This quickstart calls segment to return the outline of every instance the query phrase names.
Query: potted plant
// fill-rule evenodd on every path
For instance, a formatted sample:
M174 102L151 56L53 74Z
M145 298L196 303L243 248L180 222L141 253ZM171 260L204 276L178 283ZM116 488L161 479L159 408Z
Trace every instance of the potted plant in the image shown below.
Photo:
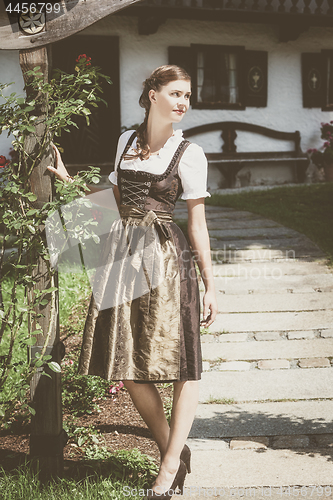
M307 151L313 163L319 168L323 168L325 173L325 177L326 181L333 181L333 120L328 123L321 123L321 138L325 141L320 149L308 149Z

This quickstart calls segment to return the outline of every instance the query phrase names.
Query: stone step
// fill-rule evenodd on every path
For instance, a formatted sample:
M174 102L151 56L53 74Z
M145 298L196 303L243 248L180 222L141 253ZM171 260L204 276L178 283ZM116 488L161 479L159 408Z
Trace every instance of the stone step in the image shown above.
M213 213L221 216L219 217L232 216L235 212L239 215L249 216L253 216L263 218L262 216L246 211L240 211L230 207L226 207L209 205L205 205L205 210L206 216L211 217ZM187 204L185 200L178 200L175 206L174 214L178 214L178 212L187 212Z
M200 339L201 343L220 342L243 342L252 341L265 342L268 340L297 340L321 338L325 339L329 339L333 338L333 328L326 328L321 330L294 330L290 332L286 331L253 332L224 333L220 334L202 333Z
M229 220L231 225L234 220L243 220L245 219L249 221L255 220L270 221L270 219L266 219L259 215L250 212L237 210L233 209L226 209L226 207L213 207L216 209L208 210L206 206L206 219L209 220L217 219L220 220Z
M228 313L226 314L218 313L215 322L209 328L209 333L220 332L250 332L271 331L273 326L277 327L280 331L284 331L320 329L330 329L333 323L333 310L325 310L327 311L293 312L275 312L267 313L263 312L245 313Z
M270 370L228 371L219 372L215 371L203 372L200 387L200 394L199 399L201 403L218 400L232 400L239 402L290 399L301 400L333 398L333 370L329 368L303 368L305 369L283 370Z
M258 218L256 219L250 219L242 220L223 218L209 218L207 221L207 226L210 233L212 229L213 230L232 230L236 229L259 228L263 228L261 229L276 227L282 227L281 224L271 220Z
M312 247L302 244L298 246L295 245L291 246L287 245L286 249L272 248L271 245L266 247L260 248L232 250L233 249L226 249L226 241L210 239L211 250L215 250L224 251L222 261L228 263L237 263L250 261L255 263L258 262L267 262L271 261L282 262L286 262L297 259L309 260L320 259L324 259L324 253L313 245Z
M220 342L202 343L202 355L204 360L210 362L219 360L223 361L240 360L252 361L250 360L289 359L333 357L333 338L323 339L322 337L310 340L283 340L259 342L258 341L238 343L240 342L232 342L224 343Z
M333 278L332 269L317 262L293 261L289 262L284 262L283 265L279 266L274 262L256 263L255 267L256 271L253 275L253 279L257 279L257 276L272 277L289 276L287 277L296 276L313 277L319 275L317 279L321 281L323 273L330 275L333 283ZM213 270L214 276L223 278L236 277L250 277L252 274L253 264L248 262L242 264L238 263L228 263L222 264L222 259L219 264L219 252L212 252L213 264Z
M243 276L235 276L215 277L214 281L216 292L227 294L238 295L253 293L264 294L266 291L271 294L276 293L293 293L297 294L306 293L310 293L316 291L322 291L329 292L333 291L333 274L292 275L290 276L282 273L282 265L280 264L276 266L275 274L265 274L265 269L251 265L253 269ZM271 273L274 271L271 269Z
M250 222L255 220L259 220L267 223L274 222L269 219L266 219L261 216L260 215L245 211L239 211L231 208L223 207L211 207L205 206L206 219L207 221L214 220L220 220L224 222L229 221L229 225L236 221L247 219ZM179 220L187 220L188 216L188 211L186 206L176 207L173 216L176 223L178 219Z
M291 311L303 311L333 309L333 292L318 293L313 291L305 294L290 293L280 294L252 294L230 295L218 293L217 295L218 307L220 312L251 312L255 311L260 312Z
M236 240L243 239L254 239L254 238L263 240L273 238L284 238L288 237L293 238L297 238L301 236L301 234L289 228L280 225L276 227L264 227L266 226L251 227L251 222L247 227L243 228L217 229L213 229L209 230L209 234L211 238L217 238L221 241L226 240L231 240L235 238Z
M247 211L237 211L236 209L229 207L225 207L209 205L206 205L205 208L206 214L207 212L210 217L212 214L218 214L221 216L232 216L236 212L239 214L244 214L244 216L254 216L263 218L261 216Z
M219 498L257 498L274 500L292 498L312 498L333 499L332 481L333 473L332 450L328 449L300 450L281 449L277 450L234 450L224 449L217 440L205 440L200 443L188 438L187 443L193 451L192 456L192 473L186 476L184 494L192 499L197 500L208 497ZM284 486L283 490L274 490L274 487ZM296 485L295 489L291 487L288 495L288 485ZM308 487L301 490L302 486Z
M332 419L333 409L333 400L311 400L309 401L297 401L227 404L199 404L189 437L205 439L210 438L228 438L250 436L273 436L315 434L324 435L329 433L333 435L333 423Z
M328 329L316 330L317 329L309 330L279 331L253 332L224 333L222 334L201 334L201 343L220 343L237 342L258 341L263 342L275 340L275 341L288 340L298 340L320 338L333 338L333 327Z
M187 486L187 478L186 480L184 490L184 496L188 496L193 500L202 500L202 497L211 497L220 499L223 497L232 497L232 498L244 500L244 497L261 498L261 499L269 497L270 500L277 500L294 495L302 499L302 495L311 495L311 500L333 500L333 487L327 486L323 487L310 485L306 486L290 485L282 487L262 486L253 486L249 488L240 487L226 488L207 488L192 486L193 487ZM327 489L327 495L323 497L325 489Z
M272 252L279 250L282 256L284 256L289 259L295 258L297 252L308 251L319 253L317 254L323 253L316 244L310 241L305 241L305 237L298 237L278 238L274 239L270 238L242 239L230 239L222 240L211 236L210 239L212 248L219 248L220 258L225 259L239 254L239 251L251 250L254 256L260 251L266 250L268 256Z
M333 272L325 266L326 256L313 242L297 232L250 212L221 207L206 206L206 217L211 239L213 270L220 312L216 321L210 328L210 332L231 332L221 335L202 335L203 357L212 363L219 357L227 361L202 374L200 389L200 401L215 400L240 402L231 404L200 404L188 441L192 451L192 473L186 477L185 493L195 500L208 496L221 497L269 496L271 500L278 500L290 496L333 499L333 487L326 491L310 485L333 485L332 442L333 372L331 368L296 368L296 360L308 356L328 356L333 352L333 308ZM257 360L261 363L284 363L296 369L256 369ZM174 217L185 221L188 217L186 203L178 202ZM218 371L233 366L236 370L252 368L246 371ZM270 402L270 400L290 400L294 401ZM288 493L287 485L293 485Z

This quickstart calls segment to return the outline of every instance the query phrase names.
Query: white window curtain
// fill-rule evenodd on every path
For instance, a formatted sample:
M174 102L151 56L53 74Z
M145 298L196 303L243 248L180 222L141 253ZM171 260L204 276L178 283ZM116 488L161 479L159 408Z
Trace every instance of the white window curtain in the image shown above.
M238 65L237 53L227 52L223 50L219 51L210 52L206 50L199 50L197 53L197 102L234 104L238 102L239 97L238 84L238 76L237 74L239 70Z
M235 53L225 53L225 63L227 70L228 74L229 88L229 103L238 103L238 97L237 74L237 57Z
M203 51L199 51L197 57L197 100L198 102L202 102L202 91L204 83L204 55Z

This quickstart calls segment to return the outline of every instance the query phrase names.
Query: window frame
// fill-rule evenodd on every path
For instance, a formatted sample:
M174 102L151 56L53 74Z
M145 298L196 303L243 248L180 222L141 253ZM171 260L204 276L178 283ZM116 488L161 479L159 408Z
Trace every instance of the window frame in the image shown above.
M191 44L191 50L193 54L193 72L192 81L193 91L191 99L191 104L193 109L225 109L246 110L245 97L244 75L245 69L245 46L201 44ZM239 95L240 103L220 103L198 102L197 97L197 70L198 52L201 50L206 50L208 49L213 50L217 54L223 52L231 51L236 52L238 56L239 66L238 83L239 81Z

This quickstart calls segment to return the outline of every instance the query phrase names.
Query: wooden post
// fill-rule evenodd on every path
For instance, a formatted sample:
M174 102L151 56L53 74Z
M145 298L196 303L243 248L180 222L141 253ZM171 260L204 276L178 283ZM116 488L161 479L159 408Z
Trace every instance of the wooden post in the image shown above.
M31 397L32 405L36 412L31 421L30 452L30 458L39 460L39 467L42 479L46 479L52 476L61 476L63 472L63 450L64 442L62 426L61 387L60 374L45 368L46 372L50 374L51 378L41 375L43 368L40 368L30 384ZM61 345L59 341L59 323L58 292L54 303L49 302L46 306L39 306L35 312L45 315L34 320L33 329L39 328L43 331L37 338L37 344L32 347L32 356L41 351L49 332L48 346L46 353L53 355L53 361L60 363L61 353ZM52 199L52 187L51 176L46 167L53 163L53 154L50 148L33 171L31 177L31 191L37 196L37 200L34 204L36 208L40 208L44 203ZM39 65L46 81L48 77L48 55L46 46L34 49L20 50L20 63L25 81L27 81L25 72ZM41 291L51 286L45 263L37 254L33 259L36 264L34 271L34 276L37 280L36 288ZM45 131L45 125L42 119L37 121L36 132L37 139L31 134L27 139L25 145L25 152L32 153L38 146L38 138L42 137ZM37 115L43 117L47 104L45 99L38 106ZM57 276L55 284L57 287Z

